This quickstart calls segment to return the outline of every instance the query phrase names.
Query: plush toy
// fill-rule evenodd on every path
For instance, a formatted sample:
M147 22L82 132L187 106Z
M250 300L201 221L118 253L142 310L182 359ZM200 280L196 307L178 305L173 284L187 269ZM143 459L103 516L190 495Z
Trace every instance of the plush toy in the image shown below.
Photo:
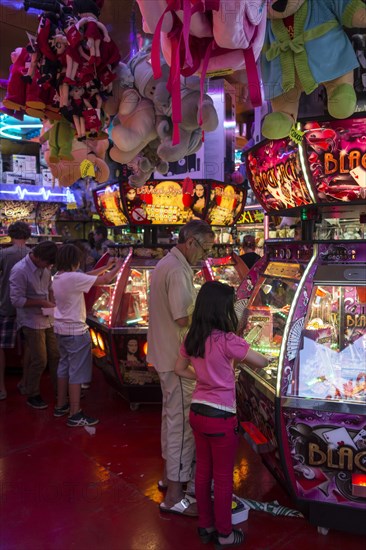
M110 152L111 159L123 164L125 164L132 161L148 143L157 138L157 134L155 126L155 113L153 103L149 100L141 97L136 89L125 89L122 95L118 113L113 122L114 126L112 130L111 135L114 145Z
M98 141L87 141L81 142L76 139L69 141L73 159L71 160L61 160L57 162L51 162L50 157L50 151L44 150L44 157L53 177L58 179L60 185L64 187L68 187L72 185L81 178L81 173L80 166L83 160L89 160L93 163L95 174L95 179L98 183L102 183L108 180L110 172L108 166L104 160L106 151L108 144L108 140Z
M155 76L161 76L158 64L158 51L160 47L166 60L171 67L171 78L169 88L175 98L179 92L177 75L189 76L195 74L216 76L218 74L223 75L246 69L253 106L261 105L260 86L255 62L259 55L263 42L266 23L267 0L255 0L235 2L224 0L186 0L179 2L172 0L137 0L143 17L144 31L154 34L152 48L152 63ZM181 122L178 111L177 116L173 116L174 122Z
M161 144L158 148L157 152L160 158L167 162L177 161L199 149L201 145L202 130L209 132L215 130L218 124L218 117L211 98L205 93L201 99L199 78L195 77L185 79L180 78L180 88L182 121L179 125L179 143L174 143L174 131L172 119L172 98L167 88L169 69L165 62L161 62L162 73L160 79L155 79L152 70L149 52L140 51L129 63L134 77L134 85L142 96L151 100L154 105L157 132L161 140Z
M47 162L52 163L57 163L61 160L66 160L73 161L74 158L71 152L73 140L75 133L75 131L71 124L63 117L59 121L55 121L53 125L44 133L40 136L40 143L43 143L48 140L49 144L49 153Z
M99 8L95 2L91 0L74 0L73 6L75 11L79 14L80 19L76 25L77 29L83 33L90 56L89 60L90 64L96 63L99 64L101 57L100 45L102 40L109 43L111 40L106 28L98 19L100 12Z
M202 131L209 132L214 131L218 125L218 117L214 106L213 101L209 95L203 93L203 98L201 103L201 95L199 91L186 85L182 78L181 85L181 103L182 121L179 125L179 143L174 144L174 133L172 125L168 128L167 123L162 122L158 127L158 134L161 140L161 144L158 148L158 154L162 160L169 162L174 162L179 160L190 154L192 154L200 149L202 142ZM189 84L192 85L192 77Z
M134 159L127 165L133 170L133 174L129 176L129 182L132 187L141 187L150 179L152 174L155 170L162 174L166 174L169 168L169 164L161 160L158 155L157 151L159 144L159 140L157 139L148 144L135 159Z
M25 48L18 47L11 54L11 58L12 64L10 68L9 78L7 82L7 92L2 104L6 107L6 108L17 111L25 110L26 100L26 90L27 84L22 77L25 75L27 70L26 65L29 62L30 58L29 54Z
M132 88L134 83L134 79L131 71L127 64L120 62L117 66L115 72L115 78L112 84L111 95L104 101L103 108L106 113L111 116L117 114L122 97L123 91L128 88Z
M342 27L366 27L366 6L361 0L277 0L269 8L266 36L262 54L262 76L266 98L271 100L273 112L266 116L262 128L263 135L270 139L278 139L289 135L292 126L297 118L299 100L302 90L308 95L321 84L325 86L328 98L328 112L333 118L343 119L352 115L356 106L356 97L353 85L353 70L359 65L351 44Z

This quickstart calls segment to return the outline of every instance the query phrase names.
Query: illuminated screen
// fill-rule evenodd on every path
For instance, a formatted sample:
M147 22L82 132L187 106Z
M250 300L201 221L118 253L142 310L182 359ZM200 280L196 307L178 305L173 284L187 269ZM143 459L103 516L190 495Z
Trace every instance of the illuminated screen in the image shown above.
M112 184L98 188L93 191L94 199L97 211L105 225L111 227L116 227L126 225L128 225L128 221L122 209L119 184Z
M247 173L250 184L258 200L262 205L266 211L280 210L307 205L312 202L308 191L300 164L299 153L298 146L288 138L279 140L269 141L261 144L248 152L247 157Z
M122 199L126 214L131 224L136 225L150 224L157 225L181 225L193 219L203 219L212 225L224 226L233 224L241 213L245 204L246 192L240 187L221 183L210 180L194 180L187 178L183 180L156 180L147 182L145 186L137 189L130 187L127 182L121 185L122 193Z
M338 201L345 202L361 200L365 201L366 195L366 134L365 129L366 119L335 120L324 122L308 122L304 127L305 134L303 143L305 147L310 177L319 202L333 202Z

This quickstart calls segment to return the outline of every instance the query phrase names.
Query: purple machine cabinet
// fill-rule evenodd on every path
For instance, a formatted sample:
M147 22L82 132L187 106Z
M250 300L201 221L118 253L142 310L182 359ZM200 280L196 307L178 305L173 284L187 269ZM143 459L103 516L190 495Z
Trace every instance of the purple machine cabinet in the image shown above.
M282 242L267 245L266 255L248 275L238 290L238 312L242 311L241 328L243 334L252 347L272 358L269 367L260 371L253 371L245 365L238 378L238 412L247 437L262 455L263 460L277 478L284 481L297 504L322 531L333 528L366 534L366 243L362 241L334 241L315 244Z

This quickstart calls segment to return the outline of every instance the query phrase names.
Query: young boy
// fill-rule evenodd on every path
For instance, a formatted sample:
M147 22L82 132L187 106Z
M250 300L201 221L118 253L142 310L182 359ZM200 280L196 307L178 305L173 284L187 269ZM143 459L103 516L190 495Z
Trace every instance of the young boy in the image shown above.
M70 244L63 244L58 250L56 260L57 271L52 284L56 306L54 328L59 345L60 357L57 373L58 385L57 404L54 410L54 417L60 417L70 412L66 426L75 427L96 425L100 420L86 416L80 408L80 402L81 384L87 384L91 381L92 367L91 340L86 321L86 313L84 295L93 285L101 285L110 283L120 269L123 259L110 270L101 275L92 275L78 271L81 258L81 250L74 245ZM69 403L66 395L69 394Z

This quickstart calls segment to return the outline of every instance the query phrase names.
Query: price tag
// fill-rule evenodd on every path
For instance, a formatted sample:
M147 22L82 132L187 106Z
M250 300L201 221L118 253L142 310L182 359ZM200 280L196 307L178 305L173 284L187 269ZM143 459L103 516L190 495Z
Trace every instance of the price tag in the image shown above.
M289 137L291 138L291 140L298 144L301 144L303 137L305 133L295 127L295 125L293 125L291 129Z
M95 177L95 169L93 164L90 160L86 159L85 159L80 163L80 168L81 178L91 177Z

